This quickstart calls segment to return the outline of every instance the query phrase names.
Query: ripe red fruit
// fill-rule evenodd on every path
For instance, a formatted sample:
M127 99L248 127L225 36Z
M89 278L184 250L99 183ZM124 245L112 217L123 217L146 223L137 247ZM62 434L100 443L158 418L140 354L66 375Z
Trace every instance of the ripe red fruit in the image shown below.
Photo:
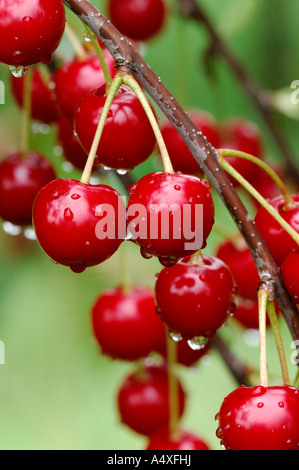
M177 259L191 254L206 246L206 241L212 229L215 212L213 200L209 183L194 176L178 174L172 174L161 172L157 172L146 175L130 188L130 197L128 203L128 228L136 242L141 248L144 255L155 256L159 257L162 263L175 263Z
M49 161L43 156L33 151L29 151L24 154L20 152L15 152L4 158L0 164L0 217L5 220L17 225L32 225L32 209L34 201L40 189L48 183L56 178L55 171Z
M168 151L174 170L187 174L203 175L203 172L180 135L170 122L166 121L161 128L162 135ZM218 127L216 122L212 115L204 111L198 110L193 110L189 115L195 125L203 134L212 145L216 148L220 148L220 136Z
M126 86L122 86L115 97L109 112L101 138L97 154L97 159L103 165L115 169L132 169L149 158L155 148L156 142L155 136L150 123L143 108L135 94ZM105 86L92 90L85 95L79 103L74 115L75 128L82 145L88 153L92 145L98 124L106 99L106 85Z
M265 242L276 263L281 266L285 259L293 249L295 251L298 247L295 241L291 237L269 213L267 210L262 207L258 210L255 219L256 226ZM285 210L285 202L284 198L280 196L269 201L270 203L288 223L292 226L294 230L298 232L299 222L299 194L297 194L292 196L296 204L294 209Z
M73 123L68 118L63 115L60 115L57 121L57 138L59 143L62 147L65 159L73 165L80 170L84 170L88 156L84 149L82 147L76 135L75 135Z
M234 319L238 321L242 325L246 328L251 329L259 329L259 309L258 300L244 299L239 299L237 303L237 307L236 311L234 315ZM267 326L271 325L270 324L270 320L267 314L266 321Z
M169 436L169 433L167 429L160 429L150 436L149 442L146 450L199 450L210 450L208 445L201 437L189 432L183 430L179 430L174 436Z
M0 25L1 33L0 56L0 61L11 66L27 66L42 62L50 62L52 54L58 47L63 35L65 26L65 10L62 0L52 0L47 2L40 0L2 0L0 8Z
M299 391L296 387L286 386L266 387L258 386L253 388L242 386L226 397L217 416L219 420L219 427L217 431L217 435L221 440L227 450L299 450Z
M238 241L234 242L228 240L220 244L216 252L216 256L221 259L224 263L228 265L236 283L238 290L239 296L249 299L257 299L257 290L259 286L260 280L257 268L251 253L248 247L245 243Z
M151 38L161 31L165 20L166 12L166 7L163 0L126 0L126 3L122 0L109 0L108 5L108 9L111 21L120 32L128 37L138 41L143 41Z
M233 302L235 294L233 278L227 266L220 260L214 257L204 255L202 259L204 264L193 264L188 260L180 260L175 266L163 269L157 278L156 289L157 310L162 319L174 333L179 333L184 339L209 338L214 336L216 332L225 322L230 314L234 312L235 306Z
M163 324L156 313L156 307L154 293L151 289L144 287L133 286L127 288L119 287L105 291L98 297L92 311L92 325L94 334L103 353L117 359L132 361L145 357L155 350L161 339L165 334L165 329Z
M298 250L296 251L292 251L286 258L281 266L281 271L284 283L289 293L296 304L299 304L299 280L298 276L299 262L299 254Z
M108 186L102 185L89 185L70 179L57 179L49 184L40 191L35 201L33 209L33 222L38 242L47 255L55 262L69 267L75 272L81 272L90 266L98 265L113 255L124 239L125 234L121 227L121 218L125 218L125 206L122 198L115 190Z
M57 101L62 113L72 120L73 118L74 112L80 100L86 93L95 88L103 86L105 83L105 78L97 54L92 54L83 59L76 58L63 64L56 72L55 77ZM115 62L107 49L104 49L103 52L109 71L113 78L117 70L114 68Z
M167 370L164 366L149 366L147 365L138 371L131 374L126 378L119 391L118 398L118 407L122 422L134 431L140 434L146 435L150 435L158 429L162 427L168 426L170 417L169 407L169 378ZM186 395L180 382L178 380L179 417L181 417L185 408Z
M224 122L221 128L222 139L221 148L232 149L242 151L258 158L263 158L263 140L260 132L257 126L253 122L240 118L230 119ZM244 159L232 156L225 159L245 178L250 181L254 180L256 169L256 165L249 161ZM229 177L231 181L236 187L240 184L237 181L231 177Z
M56 94L55 94L53 78L49 71L46 79L38 68L34 68L33 72L31 94L32 103L31 106L31 115L33 120L36 120L46 124L50 124L56 121L57 115L57 111ZM25 78L23 77L18 78L11 75L12 93L17 103L21 108L23 107L24 87Z

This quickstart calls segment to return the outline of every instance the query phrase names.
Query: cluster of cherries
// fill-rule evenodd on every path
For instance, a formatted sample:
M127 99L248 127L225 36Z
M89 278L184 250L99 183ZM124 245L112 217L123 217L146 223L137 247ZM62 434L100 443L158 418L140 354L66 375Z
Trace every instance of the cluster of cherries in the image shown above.
M103 353L115 359L137 362L138 366L126 379L118 394L118 406L122 421L134 431L148 437L148 449L177 449L208 450L208 445L199 437L182 429L170 430L170 371L167 366L169 336L177 345L178 363L188 367L195 364L209 349L209 341L233 314L247 327L258 328L257 290L259 286L258 272L250 252L238 239L221 244L215 257L201 254L213 227L215 212L211 188L179 134L169 123L164 123L161 130L174 170L147 174L130 187L127 207L117 190L109 186L56 177L55 170L45 157L32 150L15 151L0 163L0 218L13 224L24 226L33 224L39 245L52 260L79 273L110 258L127 238L128 230L136 228L133 210L136 206L145 208L146 229L142 236L134 238L144 257L157 257L163 266L157 277L154 290L139 286L122 285L101 293L92 310L93 333ZM0 61L10 66L12 71L12 92L20 106L24 106L25 76L21 77L27 67L34 65L31 89L31 119L57 126L57 137L67 160L80 170L84 169L107 97L106 78L94 49L84 46L82 55L49 63L62 38L65 25L65 12L62 0L48 2L21 0L17 7L7 0L0 6L0 25L4 35L0 48ZM226 398L220 410L217 434L227 449L299 449L299 391L291 386L261 387L240 387ZM135 93L127 86L122 85L115 96L109 111L94 162L94 171L105 167L121 173L131 170L148 159L155 151L156 137L146 113ZM165 22L166 8L162 0L138 0L138 10L135 1L109 0L110 19L121 32L136 41L147 40L159 32ZM192 109L189 116L214 147L238 149L263 159L263 147L260 134L252 123L242 120L231 120L219 126L209 114ZM299 262L298 246L263 207L258 207L255 221L275 260L279 264L288 289L295 302L299 303L299 284L294 273ZM299 195L292 196L294 204L287 207L271 181L250 162L229 156L228 161L270 202L295 230L299 231ZM203 234L197 245L187 249L189 240L184 233L174 231L175 223L184 206L190 207L190 220L195 232ZM153 210L158 218L167 216L171 226L168 236L152 236ZM186 402L186 394L180 381L176 378L178 418L182 417ZM96 230L99 225L110 231L107 207L113 208L113 237L99 237ZM116 74L115 63L106 49L100 44L111 78ZM148 360L151 353L158 353L161 361L158 365ZM196 207L199 203L203 209L201 221L196 219Z

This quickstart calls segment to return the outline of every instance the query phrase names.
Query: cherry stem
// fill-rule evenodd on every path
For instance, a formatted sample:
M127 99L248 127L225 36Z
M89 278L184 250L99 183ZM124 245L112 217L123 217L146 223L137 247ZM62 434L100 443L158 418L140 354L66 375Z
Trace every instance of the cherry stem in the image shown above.
M192 255L190 259L190 263L196 265L204 265L205 263L202 254L201 250L199 250L199 251Z
M266 335L266 323L267 305L269 297L269 292L265 289L261 288L258 293L259 313L259 323L260 345L260 386L268 387L269 381L268 383L267 360Z
M105 80L107 86L111 86L112 79L111 75L104 57L103 51L97 39L97 38L90 28L86 25L85 26L86 30L92 42L98 57L102 68Z
M220 158L220 164L223 170L225 171L233 177L254 197L273 217L283 228L291 237L299 246L299 235L285 220L271 204L266 201L266 200L252 185L223 158Z
M179 414L178 383L175 372L175 367L177 363L177 344L170 338L169 334L169 330L167 328L167 339L166 337L167 345L167 361L168 369L169 391L169 432L172 437L177 431L177 426L179 419Z
M274 333L277 349L279 356L282 372L283 380L285 385L289 385L290 383L287 364L286 359L282 338L280 332L278 320L275 307L274 301L268 302L268 314L270 321L272 329Z
M24 80L23 103L23 119L21 131L20 146L21 153L25 155L29 149L30 145L30 137L31 133L30 130L31 122L32 100L32 81L33 71L31 67L29 67L26 75Z
M164 172L169 173L174 173L174 170L166 147L159 125L152 109L142 89L136 80L133 76L134 75L126 74L123 77L123 83L130 87L135 94L139 100L149 120L156 138L160 151L163 164Z
M98 125L92 145L89 154L83 173L81 179L81 183L89 184L94 164L95 159L104 127L110 108L115 96L123 82L122 77L119 75L117 73L112 82L107 95L104 107L103 108Z
M65 29L65 33L74 50L76 55L80 60L84 60L87 56L86 50L84 48L81 42L67 21Z
M220 158L224 158L230 156L244 159L250 161L255 164L261 168L267 173L277 186L285 200L285 210L289 210L294 208L295 203L286 186L278 175L267 163L260 159L254 156L244 152L232 149L222 149L218 150Z

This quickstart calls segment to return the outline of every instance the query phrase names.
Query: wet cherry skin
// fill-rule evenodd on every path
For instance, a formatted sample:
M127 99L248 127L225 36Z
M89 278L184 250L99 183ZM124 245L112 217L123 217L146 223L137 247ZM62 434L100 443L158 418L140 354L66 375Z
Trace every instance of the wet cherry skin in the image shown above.
M147 450L210 450L209 446L201 437L194 434L190 432L183 430L178 430L175 436L169 436L169 433L167 429L162 428L157 431L150 436L148 445L147 446Z
M258 211L255 218L256 226L265 242L276 263L281 266L285 259L293 249L297 249L297 244L278 222L262 207ZM282 196L270 200L269 202L292 227L297 233L299 229L299 193L292 196L295 203L295 208L289 210L285 210L285 202Z
M123 34L134 40L141 41L148 40L160 32L164 24L166 13L166 6L163 0L126 0L126 3L122 0L109 0L108 5L108 10L111 21L118 30Z
M49 71L47 74L47 78L45 79L39 69L35 67L33 71L32 88L32 93L31 97L32 101L31 109L32 119L46 124L50 124L56 121L57 117L57 111L56 94L55 94L53 78ZM13 96L20 107L23 107L24 85L25 77L14 77L11 73L11 83Z
M1 32L0 61L11 66L27 66L43 62L47 63L51 61L51 56L59 45L63 35L65 27L65 10L62 0L53 0L49 1L37 0L2 0L0 8L0 26Z
M86 93L95 88L102 87L105 83L105 78L97 55L93 54L88 54L86 58L83 59L75 58L63 64L56 72L55 76L56 92L58 104L62 113L70 119L73 120L74 112L80 100ZM114 67L115 63L112 57L106 48L103 52L105 60L112 78L115 74L116 70Z
M61 146L63 150L63 155L65 159L73 165L80 170L84 170L88 156L84 149L82 147L74 132L73 122L66 117L62 114L60 114L57 120L57 141Z
M129 286L125 288L121 286L116 288L105 291L98 297L92 310L92 326L93 332L103 354L108 355L115 359L131 361L137 360L148 355L155 350L165 333L164 325L157 315L154 293L152 289L140 286Z
M219 421L219 427L217 430L217 435L221 440L227 450L299 450L299 391L296 387L285 386L261 387L263 386L249 387L241 386L225 398L217 418Z
M203 173L199 165L194 158L187 146L178 132L168 120L161 127L161 132L167 148L174 170L180 172L187 174L202 175ZM218 126L212 115L202 110L192 110L189 114L190 119L194 122L195 125L203 134L212 145L213 147L218 148L220 147L220 136Z
M113 188L103 185L88 185L72 179L56 179L46 186L40 191L35 201L33 209L33 222L38 242L46 254L56 263L70 267L75 272L83 272L87 267L97 265L108 259L115 253L125 237L125 231L120 229L121 217L125 218L125 206L121 197ZM107 230L105 234L105 225Z
M47 158L33 151L28 151L25 155L19 152L15 152L9 155L0 162L0 216L3 220L8 221L16 225L32 225L32 209L34 201L39 191L48 183L56 178L55 170Z
M128 229L133 235L136 242L145 254L159 257L161 261L168 260L175 262L179 258L187 256L206 246L207 239L213 227L215 210L210 186L208 182L191 175L175 174L156 172L143 177L129 189L131 194L128 203ZM167 222L169 222L169 230L167 230ZM163 225L166 220L166 229ZM202 218L200 211L202 207ZM194 233L198 236L197 240Z
M257 295L257 290L259 286L260 279L256 265L248 246L240 242L240 244L228 240L221 243L216 250L216 256L229 266L235 281L238 288L238 292L240 296L249 299L256 299Z
M299 270L299 254L298 250L294 250L288 255L281 266L281 273L286 287L294 302L298 305L299 303L299 278L298 274Z
M104 166L115 169L131 169L148 159L153 152L156 144L155 136L149 121L143 108L135 94L126 86L122 86L118 92L114 99L107 118L101 138L97 154L97 160ZM74 117L75 129L82 145L88 153L92 145L98 124L106 99L106 87L102 86L87 93L80 101L75 111Z
M193 264L187 260L181 260L173 267L163 269L158 276L155 288L157 304L157 311L171 331L181 334L183 338L189 340L197 337L212 338L218 329L224 324L228 317L235 309L234 299L235 295L233 278L227 266L220 260L214 257L203 255L203 264Z
M177 362L182 365L186 367L192 367L196 365L203 357L207 355L211 348L209 341L201 349L197 350L192 349L189 345L187 341L183 339L177 342ZM161 339L159 346L156 350L166 359L167 357L167 345L166 340L167 338L165 334Z
M150 435L159 428L166 426L168 427L169 419L169 379L166 367L154 365L146 365L136 372L131 373L125 380L121 386L118 395L118 408L121 419L123 423L136 432L143 435ZM178 381L179 417L181 417L185 409L186 395L184 390L179 380Z

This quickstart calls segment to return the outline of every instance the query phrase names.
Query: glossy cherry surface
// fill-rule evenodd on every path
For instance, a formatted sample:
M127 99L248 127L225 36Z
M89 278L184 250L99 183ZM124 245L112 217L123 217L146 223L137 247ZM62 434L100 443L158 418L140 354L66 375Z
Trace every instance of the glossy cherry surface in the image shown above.
M117 359L133 361L145 357L157 348L157 346L165 334L165 329L163 324L156 313L156 307L154 293L152 289L140 286L124 287L120 287L103 292L97 299L92 311L92 321L93 331L99 345L103 353Z
M161 130L173 167L175 171L179 171L183 173L189 174L202 175L203 173L200 167L194 158L187 146L178 132L168 120L162 125ZM213 147L218 148L220 147L220 136L217 123L212 115L206 112L199 110L193 110L189 115L190 119L194 122L195 125L203 134L212 145Z
M62 65L56 72L55 77L57 101L61 110L69 119L73 119L74 112L81 98L88 92L93 89L105 85L105 78L97 54L89 54L83 59L75 58ZM114 67L115 63L113 59L106 48L102 51L109 70L112 77L116 74L116 70Z
M158 429L162 427L168 426L170 414L169 413L169 376L166 368L162 366L150 366L146 365L138 371L131 374L126 378L119 391L118 396L118 408L122 422L137 433L145 435L149 435ZM180 382L178 382L179 415L182 416L185 408L186 395Z
M47 255L56 263L71 267L74 272L83 272L87 267L97 265L108 259L117 250L124 238L124 231L119 231L120 225L119 221L121 217L125 217L125 208L123 200L115 190L108 186L102 185L87 185L71 179L57 179L49 184L40 191L35 201L33 209L33 221L38 242Z
M147 174L130 188L130 197L128 203L128 227L136 242L141 248L144 254L157 256L162 260L175 262L179 258L187 256L206 246L208 237L213 227L215 210L209 183L192 175L174 174L160 172Z
M291 252L286 258L281 267L281 271L284 283L289 293L296 304L299 304L299 278L298 274L299 270L299 254L298 250Z
M233 278L227 266L220 260L214 257L205 255L201 258L204 264L193 264L187 260L180 260L175 266L163 269L157 278L156 287L157 311L163 320L174 333L180 333L184 339L192 339L198 337L208 338L214 336L217 330L224 324L228 317L235 309L234 299L235 295Z
M256 214L255 220L256 226L265 242L276 263L280 266L292 250L297 249L297 244L278 222L271 216L267 210L261 207ZM292 226L294 230L298 232L299 224L299 194L297 194L292 196L295 203L295 208L289 210L285 210L285 202L283 197L278 197L269 201L271 204L288 223Z
M219 427L217 431L217 435L221 440L227 450L299 450L299 389L289 386L283 386L267 387L257 386L252 388L241 386L226 397L222 405L218 416L219 422Z
M159 33L163 26L166 14L166 6L163 0L126 0L125 2L122 0L108 0L108 10L111 21L118 30L123 34L135 40L142 41L147 40Z
M39 191L48 183L56 178L55 171L50 162L43 156L33 151L29 151L25 155L19 152L15 152L4 158L0 164L0 216L3 220L8 221L16 225L32 225L32 209L34 201Z
M13 66L27 66L43 62L50 62L51 56L59 45L63 35L65 27L65 10L62 0L53 0L49 1L37 0L2 0L0 7L0 25L1 33L0 56L0 62Z
M169 436L169 433L167 429L160 429L150 436L149 442L146 450L189 450L193 451L198 450L210 450L209 446L201 437L194 434L190 432L183 430L178 430L174 436Z
M257 295L257 290L259 286L260 279L256 265L249 249L245 243L236 241L236 243L228 240L221 243L216 250L216 256L229 266L238 288L238 292L240 296L249 299L256 299Z
M65 116L64 115L60 115L57 121L57 141L61 146L63 150L63 155L65 159L77 168L83 171L88 157L86 151L82 147L74 131L74 127L72 121Z
M132 169L149 158L155 148L156 142L155 136L147 116L143 108L135 94L126 86L122 86L114 99L107 118L100 142L97 154L97 159L101 164L110 168L119 169ZM88 153L92 145L98 124L106 99L106 87L102 86L87 93L79 103L74 115L75 128L82 145Z
M42 72L38 68L34 68L32 81L31 96L32 103L31 104L31 111L32 119L46 124L50 124L56 121L57 115L57 107L55 89L55 85L53 81L53 77L50 72L47 71L44 77ZM23 107L24 87L25 78L23 77L18 78L11 75L11 83L13 96L20 107Z

